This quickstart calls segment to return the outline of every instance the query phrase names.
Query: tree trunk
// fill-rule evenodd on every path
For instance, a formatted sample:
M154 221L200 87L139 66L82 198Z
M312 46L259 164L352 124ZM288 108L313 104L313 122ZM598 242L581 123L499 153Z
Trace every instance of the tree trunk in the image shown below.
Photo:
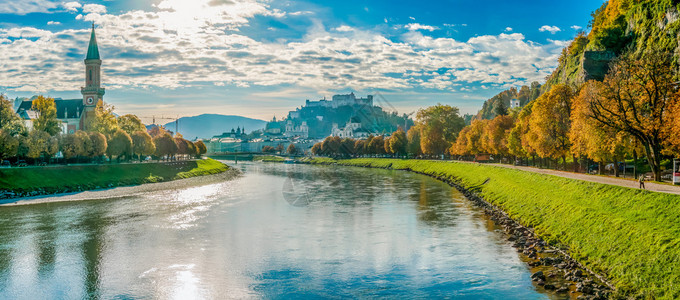
M634 167L633 178L638 178L637 175L637 162L638 158L636 149L633 149L633 163Z
M578 162L578 160L575 154L572 154L573 163L572 161L573 167L573 172L578 173L580 164L576 162Z
M619 171L619 164L618 159L615 158L614 163L614 171L615 177L619 177L620 176Z
M598 162L598 173L599 175L603 175L603 172L604 166L603 162L599 161L601 162Z
M661 181L660 164L660 152L659 147L649 144L644 147L647 156L647 160L656 182L657 181Z

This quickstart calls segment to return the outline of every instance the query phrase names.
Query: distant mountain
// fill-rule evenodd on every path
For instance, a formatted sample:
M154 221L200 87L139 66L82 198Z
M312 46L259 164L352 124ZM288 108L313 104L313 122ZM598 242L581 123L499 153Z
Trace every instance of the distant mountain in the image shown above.
M265 127L266 121L239 116L229 115L206 114L189 117L183 117L179 119L179 131L186 139L203 138L207 138L227 132L238 127L243 128L249 133L256 130L261 129ZM175 122L173 121L164 125L168 130L175 131Z

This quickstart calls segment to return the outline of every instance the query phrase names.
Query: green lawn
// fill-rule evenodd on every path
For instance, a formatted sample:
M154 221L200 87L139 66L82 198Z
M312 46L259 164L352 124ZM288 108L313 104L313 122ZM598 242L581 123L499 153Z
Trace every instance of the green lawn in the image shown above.
M555 245L568 248L573 257L593 270L606 275L618 290L618 294L628 297L654 299L680 299L680 216L680 196L582 181L494 166L440 161L381 159L355 159L334 161L322 159L309 162L323 164L336 163L340 165L389 168L411 170L452 180L467 188L475 188L488 201L498 206L524 225L533 227L540 236Z
M75 189L79 187L83 190L106 187L110 184L115 186L140 184L144 183L164 181L219 173L226 171L229 167L213 159L206 159L194 161L182 161L163 163L117 164L63 166L53 166L33 168L16 168L0 169L0 190L21 191L28 191L38 189L55 192L67 189Z

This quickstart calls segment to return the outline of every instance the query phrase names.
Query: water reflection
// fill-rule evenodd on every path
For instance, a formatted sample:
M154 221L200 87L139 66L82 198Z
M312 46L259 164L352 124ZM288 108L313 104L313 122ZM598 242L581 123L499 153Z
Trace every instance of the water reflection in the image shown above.
M545 298L533 289L528 271L502 236L486 227L486 223L461 195L446 185L427 177L395 171L298 165L238 163L247 175L234 181L175 191L160 192L120 199L65 203L54 203L0 208L3 212L0 235L0 298L38 299L43 298L151 298L174 299L332 297L435 297L521 299Z

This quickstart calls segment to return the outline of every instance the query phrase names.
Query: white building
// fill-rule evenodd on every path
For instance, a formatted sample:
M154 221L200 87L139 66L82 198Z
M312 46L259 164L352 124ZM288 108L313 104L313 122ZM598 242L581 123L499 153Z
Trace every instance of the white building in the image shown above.
M510 100L510 108L519 108L520 106L520 101L517 99L515 98Z
M284 136L287 137L293 137L298 136L304 138L308 138L309 136L309 128L306 121L303 121L300 126L295 126L295 125L291 119L287 120L286 127L284 132Z
M342 138L353 138L358 139L365 138L369 136L369 132L361 128L361 124L358 119L353 117L346 124L344 128L339 128L337 123L334 123L331 132L331 136L336 136Z

